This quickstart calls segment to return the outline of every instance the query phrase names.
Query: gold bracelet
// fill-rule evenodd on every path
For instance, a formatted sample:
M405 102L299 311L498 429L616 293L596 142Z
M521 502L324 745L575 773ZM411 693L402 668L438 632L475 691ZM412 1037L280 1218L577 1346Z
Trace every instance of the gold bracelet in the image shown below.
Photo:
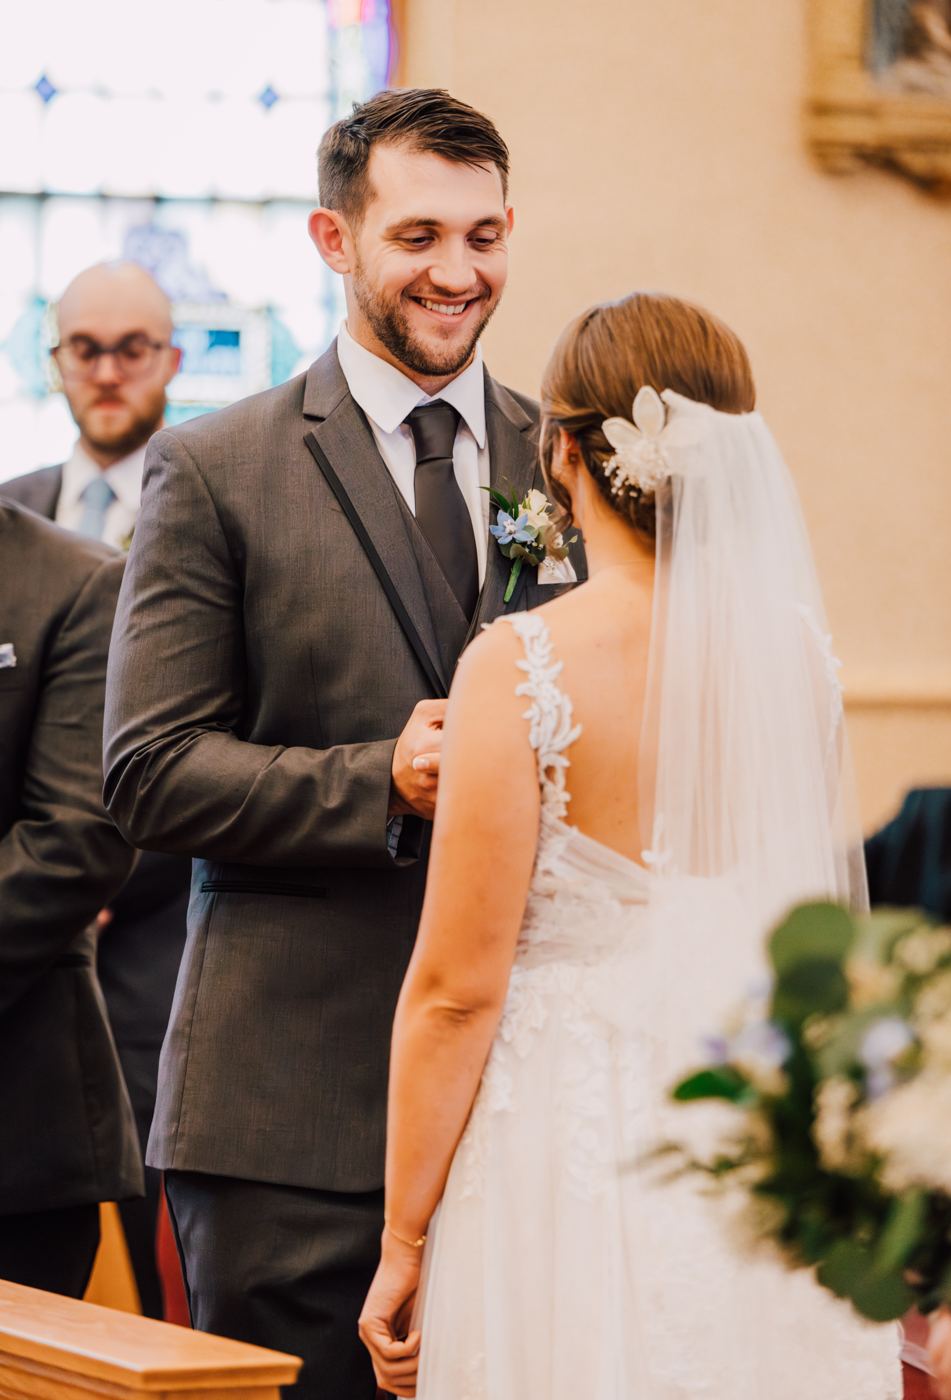
M396 1239L407 1246L414 1248L422 1248L426 1241L426 1234L421 1235L418 1240L412 1241L397 1233L393 1228L387 1215L384 1215L385 1226Z

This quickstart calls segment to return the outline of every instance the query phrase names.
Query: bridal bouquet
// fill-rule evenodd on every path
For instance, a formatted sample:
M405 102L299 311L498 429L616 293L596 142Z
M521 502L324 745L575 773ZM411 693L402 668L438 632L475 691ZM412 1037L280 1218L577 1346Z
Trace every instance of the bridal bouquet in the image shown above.
M792 1266L816 1266L817 1280L875 1322L900 1317L915 1303L925 1312L951 1297L951 928L937 927L918 912L882 911L860 920L833 904L808 904L795 909L771 936L769 950L775 978L767 1006L747 1009L730 1035L710 1042L708 1062L672 1090L675 1101L722 1099L736 1107L736 1132L704 1162L678 1147L683 1167L739 1189L744 1198L742 1214L757 1238L774 1241Z

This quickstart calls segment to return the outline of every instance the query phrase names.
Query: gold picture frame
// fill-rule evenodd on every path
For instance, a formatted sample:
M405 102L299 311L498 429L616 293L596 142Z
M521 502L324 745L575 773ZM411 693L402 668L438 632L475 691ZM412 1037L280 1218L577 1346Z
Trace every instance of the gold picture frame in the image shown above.
M947 0L810 0L811 73L806 109L807 142L819 161L829 170L845 173L866 161L895 168L934 192L951 196L951 52L945 57L943 28L946 24ZM875 47L881 36L875 29L883 12L917 17L919 12L942 26L933 55L927 51L928 36L908 54L899 48L883 62Z

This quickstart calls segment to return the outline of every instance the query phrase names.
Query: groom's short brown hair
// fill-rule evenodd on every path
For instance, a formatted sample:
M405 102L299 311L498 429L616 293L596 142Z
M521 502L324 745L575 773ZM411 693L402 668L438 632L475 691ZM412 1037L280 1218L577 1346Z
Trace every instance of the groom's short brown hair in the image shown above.
M434 153L450 161L472 166L493 164L499 171L504 197L508 194L509 152L491 119L441 89L399 89L382 91L362 104L354 104L353 113L332 125L323 136L318 151L318 170L321 205L340 212L354 228L360 223L371 195L368 167L373 145L403 145L416 152Z

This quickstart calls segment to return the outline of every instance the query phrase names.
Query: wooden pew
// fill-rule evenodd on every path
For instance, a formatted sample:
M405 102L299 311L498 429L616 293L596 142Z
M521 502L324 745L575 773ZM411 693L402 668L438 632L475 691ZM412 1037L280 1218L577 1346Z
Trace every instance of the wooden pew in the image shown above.
M0 1281L0 1397L11 1400L90 1400L91 1394L115 1400L279 1400L279 1387L294 1383L302 1363L298 1358L119 1311Z

